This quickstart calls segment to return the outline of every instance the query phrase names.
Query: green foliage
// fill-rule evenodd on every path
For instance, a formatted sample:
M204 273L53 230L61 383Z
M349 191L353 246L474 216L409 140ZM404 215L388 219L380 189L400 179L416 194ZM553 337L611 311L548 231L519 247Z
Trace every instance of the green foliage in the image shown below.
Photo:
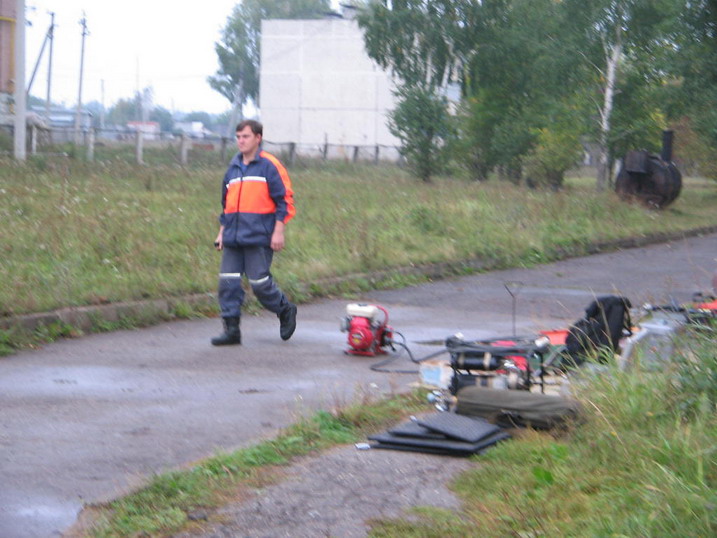
M558 74L555 63L536 65L536 59L544 48L544 43L552 43L546 27L556 25L549 1L504 3L494 2L443 1L437 2L410 1L387 3L377 2L369 4L359 17L368 54L382 66L392 70L404 86L404 93L420 88L428 95L444 87L449 79L458 78L469 101L463 106L458 127L460 138L452 142L452 152L475 179L484 180L492 168L499 165L519 174L521 157L531 145L531 109L541 109L536 95L555 94L560 85L550 86L547 75ZM425 142L410 150L415 155L421 155L431 144ZM427 138L426 128L420 128L408 137L414 139ZM400 107L409 100L405 94L399 95ZM397 126L405 128L405 119ZM425 168L424 163L418 163L417 168Z
M486 91L480 90L479 94L472 95L464 99L458 109L458 113L456 117L457 135L449 147L452 158L464 168L471 180L482 181L487 180L490 172L498 162L491 143L491 136L493 117L490 108L495 101L489 98Z
M675 360L677 365L676 378L680 388L680 400L678 404L680 411L687 417L704 416L714 412L717 407L717 355L714 351L714 338L709 338L710 333L694 332L681 341ZM713 323L706 329L713 331L717 324Z
M368 522L372 525L369 538L435 538L476 536L476 529L473 523L467 522L460 518L452 511L428 507L423 507L411 510L411 521L395 519L391 520L375 520Z
M174 120L171 112L165 108L160 106L156 106L149 112L149 120L159 123L161 132L170 133L174 130Z
M622 75L615 98L615 107L611 120L612 126L608 141L610 154L618 158L624 156L626 152L635 149L646 149L652 152L659 154L661 146L661 133L667 126L667 121L660 103L661 90L659 83L651 82L646 84L644 75L631 64L624 64L621 70Z
M665 87L671 118L681 118L688 116L693 127L700 136L704 145L712 156L705 161L706 175L717 180L717 164L714 155L717 149L717 113L714 104L717 100L717 41L715 37L715 28L717 24L717 4L712 0L698 0L684 3L681 10L679 24L676 28L677 40L680 45L680 53L671 58L671 70L673 77Z
M0 330L0 357L5 356L12 354L15 350L17 346L17 338L13 335L11 331Z
M537 140L536 144L526 157L525 166L526 176L532 184L540 186L547 186L557 189L562 187L565 172L576 165L582 153L583 148L580 142L579 131L568 122L554 123L553 128L547 127L538 130Z
M0 302L9 314L77 305L175 295L208 290L207 283L200 284L190 273L175 279L160 276L158 267L177 267L197 255L199 264L213 265L211 255L201 256L201 249L214 229L209 193L216 184L218 174L196 169L183 185L170 186L169 178L182 176L181 169L160 169L128 166L122 163L104 163L93 167L59 160L43 164L40 171L31 167L4 168L0 178L0 211L5 221L22 228L25 236L1 242L3 253L0 264L7 295ZM153 174L158 174L163 180L153 181ZM183 224L177 227L177 217Z
M136 121L141 119L141 97L138 92L132 99L120 99L109 108L106 119L106 124L125 125L130 121Z
M440 210L426 206L418 206L409 211L409 217L418 231L424 234L442 234L446 231L446 226L443 215L441 215Z
M216 74L207 78L210 86L228 99L230 103L244 103L248 99L258 103L259 85L260 45L261 19L295 19L318 18L330 10L329 0L244 0L235 6L223 30L221 40L214 45L218 57L219 68Z
M0 130L0 152L13 152L14 144L12 136L3 130Z
M407 160L409 166L421 180L427 182L439 171L444 155L444 147L451 134L450 120L448 115L446 99L438 96L432 91L423 87L403 85L397 91L398 102L395 109L390 113L389 122L389 129L400 141L401 145L400 152Z
M670 126L675 132L674 153L678 158L678 165L683 174L707 178L717 181L717 143L713 146L709 138L698 133L689 117L685 116L679 120L670 122Z
M567 31L572 33L576 47L580 51L586 78L579 87L596 102L591 115L594 119L593 138L600 151L597 188L602 189L609 181L609 165L622 155L616 153L615 142L625 138L630 129L639 127L661 104L655 97L654 89L661 86L664 72L665 59L676 53L673 31L680 8L678 4L670 0L603 0L592 2L582 2L578 0L568 0L564 3L567 16ZM617 115L622 117L622 131L615 131Z
M78 332L73 326L61 321L57 321L46 325L42 325L36 330L36 335L40 340L45 342L57 340L59 338L63 338L76 336Z
M207 305L201 304L192 304L181 300L176 302L172 305L171 314L172 317L180 319L192 319L202 317L210 313L215 313L215 308L208 308Z
M528 157L533 175L553 176L549 183L559 182L561 164L554 172L548 161L559 160L556 133L564 131L556 114L564 102L580 102L580 108L569 113L583 139L598 143L609 164L631 149L654 148L667 121L691 113L694 128L706 141L709 148L717 147L715 100L717 93L717 56L714 37L715 7L710 0L691 2L664 0L602 0L594 2L579 0L524 0L475 2L468 0L444 0L437 2L411 0L399 2L371 2L358 16L368 54L382 67L392 70L403 84L433 89L444 88L448 80L458 80L463 92L458 124L459 138L454 141L452 154L472 179L483 180L495 169L508 179L517 180ZM607 181L605 166L600 175L600 187ZM565 151L569 155L574 148L572 136ZM704 167L712 176L712 157ZM615 68L614 86L607 73Z
M535 144L535 130L548 127L556 120L553 109L575 90L571 83L575 76L577 58L562 48L563 22L559 4L551 1L519 1L484 3L481 8L482 16L474 34L470 61L466 64L464 84L469 105L466 110L470 117L464 122L465 144L476 149L465 153L471 160L480 163L472 167L482 169L479 178L485 178L488 171L497 166L502 168L506 177L514 180L520 178L524 157Z
M405 0L398 2L371 2L359 13L358 22L364 33L364 41L367 54L381 66L394 72L405 85L434 89L443 86L454 68L455 58L454 44L455 34L465 21L467 3L450 0L440 0L428 2L421 0Z

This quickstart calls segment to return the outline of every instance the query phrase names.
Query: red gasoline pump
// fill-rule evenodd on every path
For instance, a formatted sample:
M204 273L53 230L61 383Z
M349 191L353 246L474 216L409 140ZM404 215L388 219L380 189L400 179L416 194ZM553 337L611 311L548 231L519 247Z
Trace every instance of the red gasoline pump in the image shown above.
M346 306L346 315L341 322L341 332L348 332L348 340L349 349L344 351L348 354L370 356L388 353L383 348L392 345L393 328L388 325L388 311L380 305L353 303Z

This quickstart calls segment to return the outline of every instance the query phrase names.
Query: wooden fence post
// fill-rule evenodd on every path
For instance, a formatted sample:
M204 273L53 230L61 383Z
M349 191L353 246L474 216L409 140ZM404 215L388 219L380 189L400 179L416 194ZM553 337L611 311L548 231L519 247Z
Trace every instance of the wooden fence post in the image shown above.
M296 143L294 142L290 142L289 145L289 151L288 162L289 166L293 166L295 158L296 150Z
M180 146L180 162L182 166L187 165L188 161L188 138L186 133L182 133L181 137Z
M228 144L228 138L223 136L221 139L221 142L220 157L223 164L226 160L226 156Z
M86 155L87 161L91 162L94 160L95 140L96 136L96 132L94 128L90 128L88 134L87 152Z
M143 156L143 134L141 130L137 128L136 135L136 163L140 165L144 165Z
M36 125L32 125L31 128L31 152L30 150L31 155L36 155L37 151L37 144L38 140L37 127Z

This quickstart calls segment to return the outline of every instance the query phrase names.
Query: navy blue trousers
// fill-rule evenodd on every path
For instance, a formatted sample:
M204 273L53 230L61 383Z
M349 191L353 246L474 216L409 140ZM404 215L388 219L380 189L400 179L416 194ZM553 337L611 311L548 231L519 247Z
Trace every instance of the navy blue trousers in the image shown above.
M270 270L273 257L273 251L270 247L258 246L248 247L224 247L219 276L218 298L222 317L240 317L245 294L242 284L242 276L246 276L254 294L263 306L268 310L278 314L287 306L288 300L273 280Z

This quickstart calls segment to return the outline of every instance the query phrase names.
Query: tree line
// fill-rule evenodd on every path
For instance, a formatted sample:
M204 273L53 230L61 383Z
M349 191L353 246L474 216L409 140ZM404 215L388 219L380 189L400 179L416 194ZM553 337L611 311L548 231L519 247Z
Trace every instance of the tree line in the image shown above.
M477 180L485 180L493 170L510 179L529 178L532 182L560 187L565 171L574 165L582 151L581 141L591 141L598 151L597 189L607 187L615 160L632 148L657 149L662 129L678 126L690 140L706 175L715 175L714 151L717 144L717 0L377 0L366 3L358 16L369 56L396 76L398 104L390 119L391 130L400 138L405 156L421 178L427 180L448 161L457 161ZM456 114L450 115L444 90L451 83L461 90Z

